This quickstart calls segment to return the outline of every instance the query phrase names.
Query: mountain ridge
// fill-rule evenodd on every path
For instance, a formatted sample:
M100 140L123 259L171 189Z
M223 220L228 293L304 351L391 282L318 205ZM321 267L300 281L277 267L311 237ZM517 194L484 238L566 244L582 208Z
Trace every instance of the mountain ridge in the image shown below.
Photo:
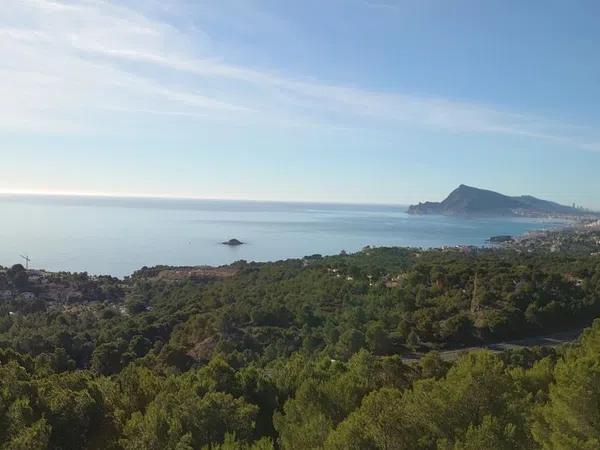
M469 216L523 216L536 217L559 216L578 216L591 215L589 211L569 206L562 205L552 201L540 199L530 195L508 196L494 191L473 187L462 184L454 190L441 202L426 202L409 206L408 214L423 215L431 214L444 215Z

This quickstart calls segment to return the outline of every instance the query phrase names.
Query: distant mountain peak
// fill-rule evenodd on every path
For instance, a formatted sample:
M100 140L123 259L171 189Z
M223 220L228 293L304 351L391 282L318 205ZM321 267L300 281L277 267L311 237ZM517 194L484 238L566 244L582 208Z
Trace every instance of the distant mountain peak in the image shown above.
M492 191L461 184L446 197L442 202L427 202L410 206L408 213L413 214L430 214L476 216L528 216L532 217L555 216L581 216L589 213L585 211L527 195L516 197L509 196Z

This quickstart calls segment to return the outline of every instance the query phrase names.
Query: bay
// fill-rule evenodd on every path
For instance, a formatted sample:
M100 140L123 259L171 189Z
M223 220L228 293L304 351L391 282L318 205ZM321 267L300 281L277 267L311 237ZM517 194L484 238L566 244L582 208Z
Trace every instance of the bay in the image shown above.
M558 220L545 220L526 218L466 218L435 216L414 216L406 214L406 206L390 205L366 205L148 198L91 197L87 196L45 196L0 194L0 265L9 266L22 261L20 255L30 255L32 267L55 271L86 271L91 274L108 274L123 277L144 266L163 265L222 265L243 259L249 261L271 261L317 254L336 254L343 250L354 253L365 246L405 246L426 248L461 245L485 245L488 238L495 235L519 235L528 231L558 227L565 223ZM235 237L247 244L237 247L223 246L221 242Z

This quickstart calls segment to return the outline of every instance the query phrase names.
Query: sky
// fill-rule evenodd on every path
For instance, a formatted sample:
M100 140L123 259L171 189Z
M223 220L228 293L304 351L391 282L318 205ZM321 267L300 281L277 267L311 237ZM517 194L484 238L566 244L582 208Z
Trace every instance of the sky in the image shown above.
M461 183L514 195L527 194L600 210L600 27L600 1L517 0L303 0L2 0L0 11L0 192L80 193L240 199L407 204L427 200L440 200Z

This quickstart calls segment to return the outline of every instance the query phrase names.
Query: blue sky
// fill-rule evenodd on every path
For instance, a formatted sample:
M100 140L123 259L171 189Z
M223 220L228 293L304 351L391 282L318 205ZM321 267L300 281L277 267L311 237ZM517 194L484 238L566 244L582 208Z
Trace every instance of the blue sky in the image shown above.
M0 15L0 192L60 192L289 200L406 203L440 199L461 182L513 194L528 194L600 209L600 61L598 57L600 4L596 1L354 0L301 1L203 0L4 0Z

